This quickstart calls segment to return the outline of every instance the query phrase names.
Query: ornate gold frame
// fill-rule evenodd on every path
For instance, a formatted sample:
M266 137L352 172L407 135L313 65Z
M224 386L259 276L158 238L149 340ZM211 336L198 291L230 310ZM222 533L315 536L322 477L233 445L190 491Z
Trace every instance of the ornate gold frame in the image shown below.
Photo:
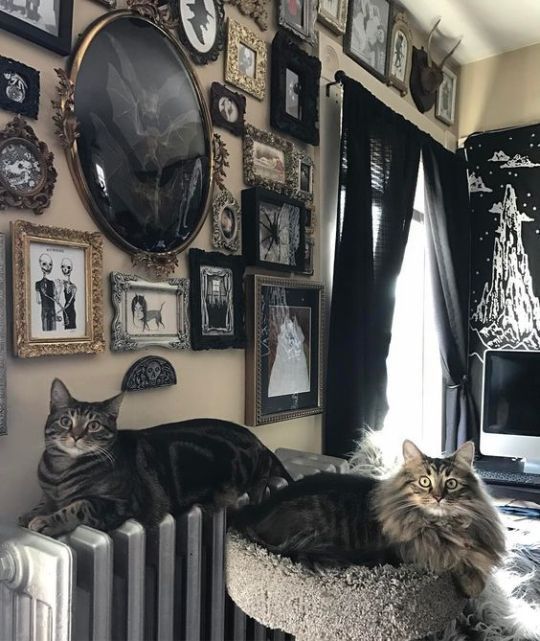
M253 32L243 25L229 18L228 25L227 44L225 62L225 81L230 83L236 86L260 100L264 100L265 96L267 63L267 56L266 43L262 40ZM256 57L255 66L255 74L254 78L241 74L238 68L238 56L240 43L255 52Z
M36 214L42 214L45 208L49 207L57 176L53 163L54 155L49 150L46 144L38 139L33 130L22 117L17 116L0 131L0 150L9 143L16 143L23 145L33 153L40 164L41 176L39 183L36 187L25 192L12 190L0 175L0 211L9 207L23 209L30 209Z
M324 409L323 378L323 350L325 302L324 288L322 284L303 280L295 280L255 274L251 274L246 280L246 328L248 340L245 359L246 365L245 418L246 425L256 426L299 418L306 416L322 413ZM261 350L262 346L260 306L259 301L261 289L264 285L289 288L318 290L319 318L319 326L317 330L317 336L319 349L317 402L316 406L307 408L286 410L276 413L262 415L262 379Z
M230 4L235 5L240 11L244 15L252 17L263 31L267 30L268 26L268 12L266 8L267 0L225 0Z
M214 164L212 149L212 128L209 110L197 78L186 55L170 31L175 27L176 23L170 16L168 10L161 7L158 0L127 0L131 10L120 10L107 13L94 22L83 35L72 57L68 71L56 70L60 80L58 88L58 98L53 104L55 111L54 119L58 135L65 150L69 168L80 196L87 209L99 226L101 214L98 206L88 188L83 175L77 148L78 126L74 111L74 93L80 67L89 46L99 32L113 21L127 17L134 17L149 22L166 37L178 54L189 77L200 105L209 158L209 185L200 221L189 238L174 251L155 253L141 251L127 243L122 237L111 229L106 229L106 234L116 245L132 254L132 264L141 265L161 278L172 272L178 264L177 255L186 249L199 233L206 219L212 199Z
M247 185L260 185L266 188L295 197L297 193L298 167L294 157L294 147L291 142L270 132L258 129L252 125L246 123L245 132L243 138L243 158L244 180ZM257 142L274 148L280 150L284 153L285 165L285 181L284 183L260 177L254 170L254 147Z
M412 62L412 54L413 40L411 30L405 13L401 12L394 15L390 39L388 45L387 80L387 84L396 87L400 92L401 96L405 96L408 92L410 75ZM405 71L404 80L402 81L391 73L393 54L393 48L395 39L398 31L402 33L407 42L407 57L405 63Z
M102 276L103 251L101 234L33 224L26 221L19 220L11 223L12 236L14 317L15 322L14 341L14 353L20 357L33 357L53 355L87 353L95 353L104 351ZM30 242L45 242L52 244L70 246L85 249L86 311L86 335L81 338L43 339L31 338L31 320L30 303L33 293L28 258Z
M319 0L318 13L317 20L333 31L339 34L344 34L346 29L347 15L349 0L338 0L339 6L337 19L323 9L322 8L322 0Z

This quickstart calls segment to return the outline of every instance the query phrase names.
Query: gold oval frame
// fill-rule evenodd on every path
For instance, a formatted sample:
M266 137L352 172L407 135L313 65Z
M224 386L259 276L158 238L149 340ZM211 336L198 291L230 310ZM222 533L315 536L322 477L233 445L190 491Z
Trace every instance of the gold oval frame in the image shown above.
M78 133L74 131L71 139L64 140L67 161L71 174L83 203L98 226L109 240L122 249L130 253L134 263L141 263L160 276L170 273L178 263L177 256L195 240L206 220L211 205L214 181L214 163L212 141L212 127L209 109L198 80L187 57L176 38L159 24L146 15L129 10L119 10L105 14L90 25L81 37L79 43L70 60L67 73L67 86L63 86L62 81L59 91L60 97L57 103L58 114L57 119L61 121L59 128L74 124L74 94L79 71L86 52L95 38L102 30L115 21L127 18L146 22L156 29L169 41L182 63L191 82L200 107L209 162L208 167L208 187L200 218L191 235L178 248L165 252L149 252L141 250L129 243L106 222L100 209L90 191L81 166L77 144Z

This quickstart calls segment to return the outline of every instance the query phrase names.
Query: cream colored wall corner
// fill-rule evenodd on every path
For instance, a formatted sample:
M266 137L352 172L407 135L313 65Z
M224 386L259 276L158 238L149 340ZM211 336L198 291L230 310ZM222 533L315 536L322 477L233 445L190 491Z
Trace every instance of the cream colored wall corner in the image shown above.
M12 329L11 284L7 288L8 350L7 368L8 388L8 435L0 438L0 519L10 519L29 508L39 497L36 468L43 446L43 425L48 412L49 387L53 377L58 376L67 384L74 396L83 399L102 399L118 392L125 372L135 360L149 353L161 354L172 362L177 371L178 386L127 394L120 415L119 423L122 428L139 428L192 417L217 417L242 423L244 418L244 350L233 350L194 352L177 352L161 349L140 351L133 353L111 353L108 348L112 315L108 277L112 270L132 273L130 257L104 238L104 291L107 352L94 356L72 356L20 359L11 356ZM0 232L5 234L8 253L7 278L11 278L9 224L11 220L23 219L40 224L95 231L97 227L81 202L67 166L63 151L55 137L50 103L55 97L56 76L53 69L65 65L65 59L39 46L0 30L0 53L34 67L41 71L41 94L39 119L29 123L54 153L58 179L51 206L40 218L21 210L0 211ZM321 415L253 429L270 448L287 447L319 452L321 440ZM219 129L231 155L226 184L239 200L243 187L241 139ZM102 7L89 0L75 0L73 39L102 13ZM269 72L265 102L247 96L247 120L259 128L269 130ZM217 61L204 67L192 65L207 96L212 81L223 81L224 62L222 54ZM227 14L244 23L270 45L276 29L261 32L254 22L240 15L236 9L227 4ZM211 226L209 218L192 246L211 251ZM176 275L187 276L187 252L183 252ZM0 128L14 116L0 110ZM318 277L320 251L316 248L314 280ZM271 16L270 25L275 25L275 16Z
M460 140L475 132L532 124L540 121L540 82L538 78L538 69L540 58L540 44L530 46L481 60L462 67L459 96L459 112L458 135Z

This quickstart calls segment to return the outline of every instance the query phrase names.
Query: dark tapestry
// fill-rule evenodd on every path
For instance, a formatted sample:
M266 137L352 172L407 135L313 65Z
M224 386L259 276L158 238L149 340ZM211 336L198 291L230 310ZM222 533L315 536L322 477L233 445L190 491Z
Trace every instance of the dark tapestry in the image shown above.
M472 218L471 233L470 363L476 394L480 393L481 371L486 349L515 349L540 350L540 206L540 125L526 127L473 135L466 141Z

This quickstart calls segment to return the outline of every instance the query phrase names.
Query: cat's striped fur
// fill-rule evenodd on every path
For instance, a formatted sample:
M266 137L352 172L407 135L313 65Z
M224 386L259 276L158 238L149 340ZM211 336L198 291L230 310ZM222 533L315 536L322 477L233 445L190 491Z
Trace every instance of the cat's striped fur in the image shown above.
M259 500L272 477L291 479L282 464L249 430L233 423L214 419L196 419L140 430L117 430L116 423L122 395L100 402L83 402L73 399L61 381L54 379L51 391L51 410L45 426L45 449L38 468L38 475L44 498L33 510L19 519L21 524L50 535L60 535L82 524L106 530L115 528L128 518L135 518L147 525L156 525L167 511L177 515L197 503L211 508L231 505L246 491L254 501Z
M437 573L450 571L465 595L475 595L482 591L488 574L501 560L504 550L504 533L498 516L472 466L474 447L472 443L466 443L451 456L442 459L428 457L409 441L404 442L404 463L395 475L388 479L367 478L357 475L319 474L302 480L275 494L261 505L246 507L235 516L234 524L237 529L273 551L301 560L311 562L368 564L410 562Z

